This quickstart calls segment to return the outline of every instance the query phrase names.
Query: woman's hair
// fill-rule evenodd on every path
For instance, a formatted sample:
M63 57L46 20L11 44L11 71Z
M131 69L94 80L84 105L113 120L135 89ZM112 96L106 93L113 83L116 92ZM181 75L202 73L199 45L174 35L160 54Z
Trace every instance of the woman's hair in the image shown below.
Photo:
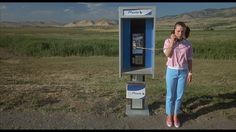
M186 39L189 37L190 33L190 28L187 26L186 25L184 22L178 21L180 22L176 22L174 26L174 30L171 31L171 34L174 34L175 32L176 26L179 25L185 28L186 29L185 34Z
M185 28L186 28L186 26L184 22L178 21L180 22L176 22L174 26L174 30L175 30L177 25L179 25Z
M176 22L174 26L174 29L170 32L174 34L175 28L176 30L177 25L179 25L185 28L186 28L186 26L184 22L178 21L180 22Z
M189 37L190 33L190 29L187 25L186 28L185 35L186 39Z

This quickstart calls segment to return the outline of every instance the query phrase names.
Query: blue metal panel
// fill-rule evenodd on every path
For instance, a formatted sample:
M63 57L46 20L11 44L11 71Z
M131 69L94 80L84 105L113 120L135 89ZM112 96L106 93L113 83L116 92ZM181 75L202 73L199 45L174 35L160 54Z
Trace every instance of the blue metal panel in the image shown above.
M122 50L123 58L122 57L123 63L122 68L123 70L121 71L125 71L125 70L130 68L131 64L130 63L130 50L131 52L130 45L131 37L130 33L131 35L130 31L131 33L130 29L131 23L130 19L121 19L122 25L122 48L123 52Z
M146 41L146 48L151 49L153 49L153 44L154 46L153 41L153 29L154 31L153 26L153 19L151 18L147 19L146 20L146 37L145 35ZM146 50L146 52L145 57L146 55L145 62L145 68L151 68L153 63L152 64L153 58L153 53L152 55L153 50Z
M127 89L129 91L136 91L141 90L145 88L145 85L143 84L128 84Z

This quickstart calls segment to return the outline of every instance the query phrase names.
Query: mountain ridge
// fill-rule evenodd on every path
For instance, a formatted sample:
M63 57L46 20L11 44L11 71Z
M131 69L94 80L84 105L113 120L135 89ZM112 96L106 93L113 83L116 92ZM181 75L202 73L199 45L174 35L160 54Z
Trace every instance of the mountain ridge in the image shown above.
M213 28L221 28L232 29L236 29L236 7L229 7L231 8L227 8L217 9L209 8L197 11L188 12L175 15L170 15L162 17L156 19L156 27L159 29L168 29L172 28L174 24L178 21L181 21L186 22L187 25L194 29L203 29L208 27ZM77 20L67 23L63 23L52 21L32 21L16 22L0 21L0 27L81 27L98 26L107 27L112 26L116 26L116 28L118 24L118 20L116 20L101 18L103 19L91 20L87 19L81 20Z

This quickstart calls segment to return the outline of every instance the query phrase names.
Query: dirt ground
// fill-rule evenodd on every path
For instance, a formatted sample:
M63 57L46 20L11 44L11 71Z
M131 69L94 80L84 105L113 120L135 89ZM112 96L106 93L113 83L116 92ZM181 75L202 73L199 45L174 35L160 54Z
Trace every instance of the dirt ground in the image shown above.
M107 102L103 102L100 100L95 101L93 109L91 111L82 113L80 112L50 112L31 110L18 111L14 109L6 110L0 112L0 129L236 129L236 110L235 93L221 95L226 99L234 99L231 102L223 104L219 103L213 106L201 105L201 102L196 104L198 105L196 112L190 113L189 114L183 113L181 116L181 121L182 123L180 128L167 128L165 124L165 116L163 107L159 107L159 103L149 104L150 116L140 116L132 117L120 114L125 112L125 107L122 107L121 111L115 112L117 110L109 110L112 112L103 112L107 110L102 106L107 106ZM0 54L1 58L12 63L18 63L15 61L6 60L13 56L7 52L4 52L0 49ZM113 102L116 98L114 100L110 100L109 108L114 108L117 104ZM221 99L219 96L217 99ZM16 56L13 57L16 58Z
M44 113L46 112L30 111L26 112L12 111L9 112L5 111L0 113L0 129L236 129L236 116L235 114L236 108L231 108L229 109L219 110L202 115L198 117L190 116L183 114L181 120L182 120L182 124L180 128L167 128L165 124L165 114L161 113L150 114L150 116L140 116L134 117L126 116L117 118L116 114L104 115L100 115L95 113L91 113L81 114L69 112L68 113L64 112L51 112Z

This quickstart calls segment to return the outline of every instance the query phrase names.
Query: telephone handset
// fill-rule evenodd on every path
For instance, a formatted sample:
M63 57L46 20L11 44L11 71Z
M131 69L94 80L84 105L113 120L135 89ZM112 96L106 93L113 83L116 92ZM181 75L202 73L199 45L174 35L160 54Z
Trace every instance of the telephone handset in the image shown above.
M176 35L174 34L174 30L172 30L171 32L171 36L173 33L174 37L175 35L174 42L179 41L183 40L182 39L178 39Z

